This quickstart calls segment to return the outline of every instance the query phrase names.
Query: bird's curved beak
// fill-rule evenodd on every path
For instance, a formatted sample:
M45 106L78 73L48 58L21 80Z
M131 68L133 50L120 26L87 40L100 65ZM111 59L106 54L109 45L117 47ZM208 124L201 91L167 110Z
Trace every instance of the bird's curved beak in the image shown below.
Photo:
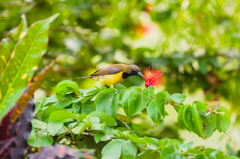
M141 74L141 72L138 72L137 75L139 75L145 79L144 75Z

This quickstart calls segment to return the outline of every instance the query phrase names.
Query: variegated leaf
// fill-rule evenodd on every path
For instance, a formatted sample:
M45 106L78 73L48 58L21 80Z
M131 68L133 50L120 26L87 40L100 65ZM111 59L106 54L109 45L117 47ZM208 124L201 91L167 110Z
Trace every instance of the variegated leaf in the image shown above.
M22 20L19 26L11 31L10 32L7 38L2 39L0 45L0 78L1 80L1 76L6 67L8 62L9 62L11 55L19 39L23 38L27 31L27 24L25 15L23 15L21 16Z
M0 82L0 121L3 117L7 112L7 111L11 109L19 98L26 88L28 83L30 80L40 61L42 56L46 51L48 43L48 32L49 24L59 15L57 14L53 16L44 20L38 21L31 25L27 32L27 35L20 39L17 45L14 49L9 62L6 68L2 74L2 78Z

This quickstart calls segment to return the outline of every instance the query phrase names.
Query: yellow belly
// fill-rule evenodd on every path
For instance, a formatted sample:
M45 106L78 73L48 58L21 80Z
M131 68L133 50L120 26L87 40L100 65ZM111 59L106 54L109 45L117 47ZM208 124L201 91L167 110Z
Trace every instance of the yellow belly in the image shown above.
M110 75L96 76L92 78L93 80L98 81L105 85L109 86L117 84L123 82L124 80L122 77L122 73L123 73L122 71L116 74Z

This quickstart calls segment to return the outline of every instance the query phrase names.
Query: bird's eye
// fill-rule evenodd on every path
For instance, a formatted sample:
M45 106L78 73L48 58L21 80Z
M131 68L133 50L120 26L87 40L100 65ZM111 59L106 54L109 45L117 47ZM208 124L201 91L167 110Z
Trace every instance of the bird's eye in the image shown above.
M131 69L132 72L135 72L133 71L135 70Z

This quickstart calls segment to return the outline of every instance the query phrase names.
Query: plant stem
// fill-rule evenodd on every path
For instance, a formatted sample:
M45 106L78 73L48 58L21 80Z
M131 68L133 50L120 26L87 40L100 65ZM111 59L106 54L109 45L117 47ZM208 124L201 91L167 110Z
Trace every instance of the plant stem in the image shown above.
M174 102L173 106L182 107L182 105L176 104Z

